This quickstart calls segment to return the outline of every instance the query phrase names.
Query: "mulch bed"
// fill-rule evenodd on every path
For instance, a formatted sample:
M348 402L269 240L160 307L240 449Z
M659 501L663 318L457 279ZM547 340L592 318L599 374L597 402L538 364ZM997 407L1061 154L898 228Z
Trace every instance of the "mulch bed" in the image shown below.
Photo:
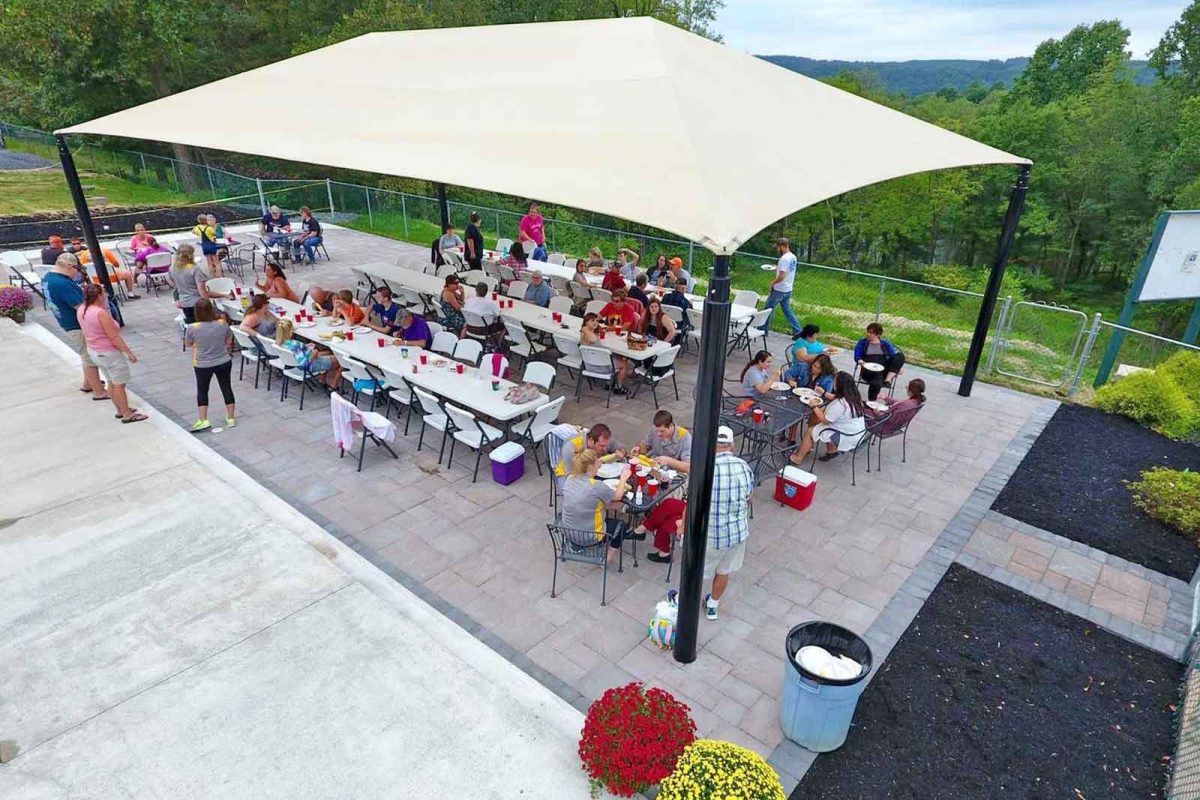
M1200 446L1170 440L1128 419L1081 406L1064 405L1059 408L992 506L1003 514L1187 582L1200 564L1200 547L1175 530L1153 519L1135 507L1124 481L1138 481L1142 471L1155 466L1200 470Z
M195 225L197 213L214 213L225 225L248 215L244 208L236 208L214 204L210 206L177 208L145 207L107 207L93 208L92 212L97 234L101 237L132 232L136 223L143 223L152 231L187 228ZM57 234L69 240L74 237L82 237L82 231L77 218L72 212L59 212L6 216L4 226L0 228L0 246L18 244L30 249L45 242L50 235Z
M791 796L792 800L843 800L847 798L1022 798L1090 799L1163 797L1174 740L1174 713L1184 666L1100 629L1085 621L955 564L927 601L862 697L847 742L841 749L819 757Z

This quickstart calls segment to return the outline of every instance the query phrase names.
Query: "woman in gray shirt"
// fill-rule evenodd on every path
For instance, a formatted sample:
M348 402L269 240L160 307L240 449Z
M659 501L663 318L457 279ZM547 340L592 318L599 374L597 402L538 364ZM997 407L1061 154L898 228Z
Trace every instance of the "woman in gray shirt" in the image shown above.
M233 337L225 320L217 320L212 303L208 299L200 298L194 306L195 321L186 326L185 343L191 348L197 389L198 421L191 428L193 433L207 430L212 427L208 420L208 391L212 377L216 376L226 407L226 427L236 427L235 400L231 383L231 371L232 361L229 350Z
M195 257L194 247L188 243L179 246L168 274L168 281L178 293L178 303L186 323L190 324L195 321L195 307L199 300L212 297L206 288L207 275L194 263Z

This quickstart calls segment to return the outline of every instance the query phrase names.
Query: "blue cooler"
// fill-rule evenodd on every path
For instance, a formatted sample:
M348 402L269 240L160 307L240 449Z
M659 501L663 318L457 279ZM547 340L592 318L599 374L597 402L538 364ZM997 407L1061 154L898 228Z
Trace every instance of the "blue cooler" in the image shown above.
M525 449L520 445L514 442L507 442L492 449L489 454L494 482L504 485L508 485L522 478L524 474L524 463Z
M835 750L845 742L858 700L864 689L872 664L872 655L867 643L849 630L827 622L809 622L794 627L787 636L785 649L787 657L780 713L780 725L785 736L808 750L821 753ZM842 680L825 678L807 671L795 659L801 648L810 645L822 647L835 657L845 655L864 666L857 677Z

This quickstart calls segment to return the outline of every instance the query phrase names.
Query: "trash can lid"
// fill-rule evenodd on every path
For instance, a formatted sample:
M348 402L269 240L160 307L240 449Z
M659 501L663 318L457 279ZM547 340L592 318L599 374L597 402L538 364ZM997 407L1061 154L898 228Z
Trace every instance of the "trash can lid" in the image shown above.
M491 461L504 464L510 463L524 456L525 448L515 442L510 441L493 448L488 455Z

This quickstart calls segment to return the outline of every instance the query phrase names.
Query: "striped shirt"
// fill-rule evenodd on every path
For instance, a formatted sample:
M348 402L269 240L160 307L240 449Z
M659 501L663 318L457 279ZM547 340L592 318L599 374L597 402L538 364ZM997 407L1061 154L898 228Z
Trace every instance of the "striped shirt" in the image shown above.
M755 485L754 473L745 461L729 452L718 452L715 457L713 484L708 531L708 547L712 549L726 549L732 547L749 537L748 514L748 502Z

